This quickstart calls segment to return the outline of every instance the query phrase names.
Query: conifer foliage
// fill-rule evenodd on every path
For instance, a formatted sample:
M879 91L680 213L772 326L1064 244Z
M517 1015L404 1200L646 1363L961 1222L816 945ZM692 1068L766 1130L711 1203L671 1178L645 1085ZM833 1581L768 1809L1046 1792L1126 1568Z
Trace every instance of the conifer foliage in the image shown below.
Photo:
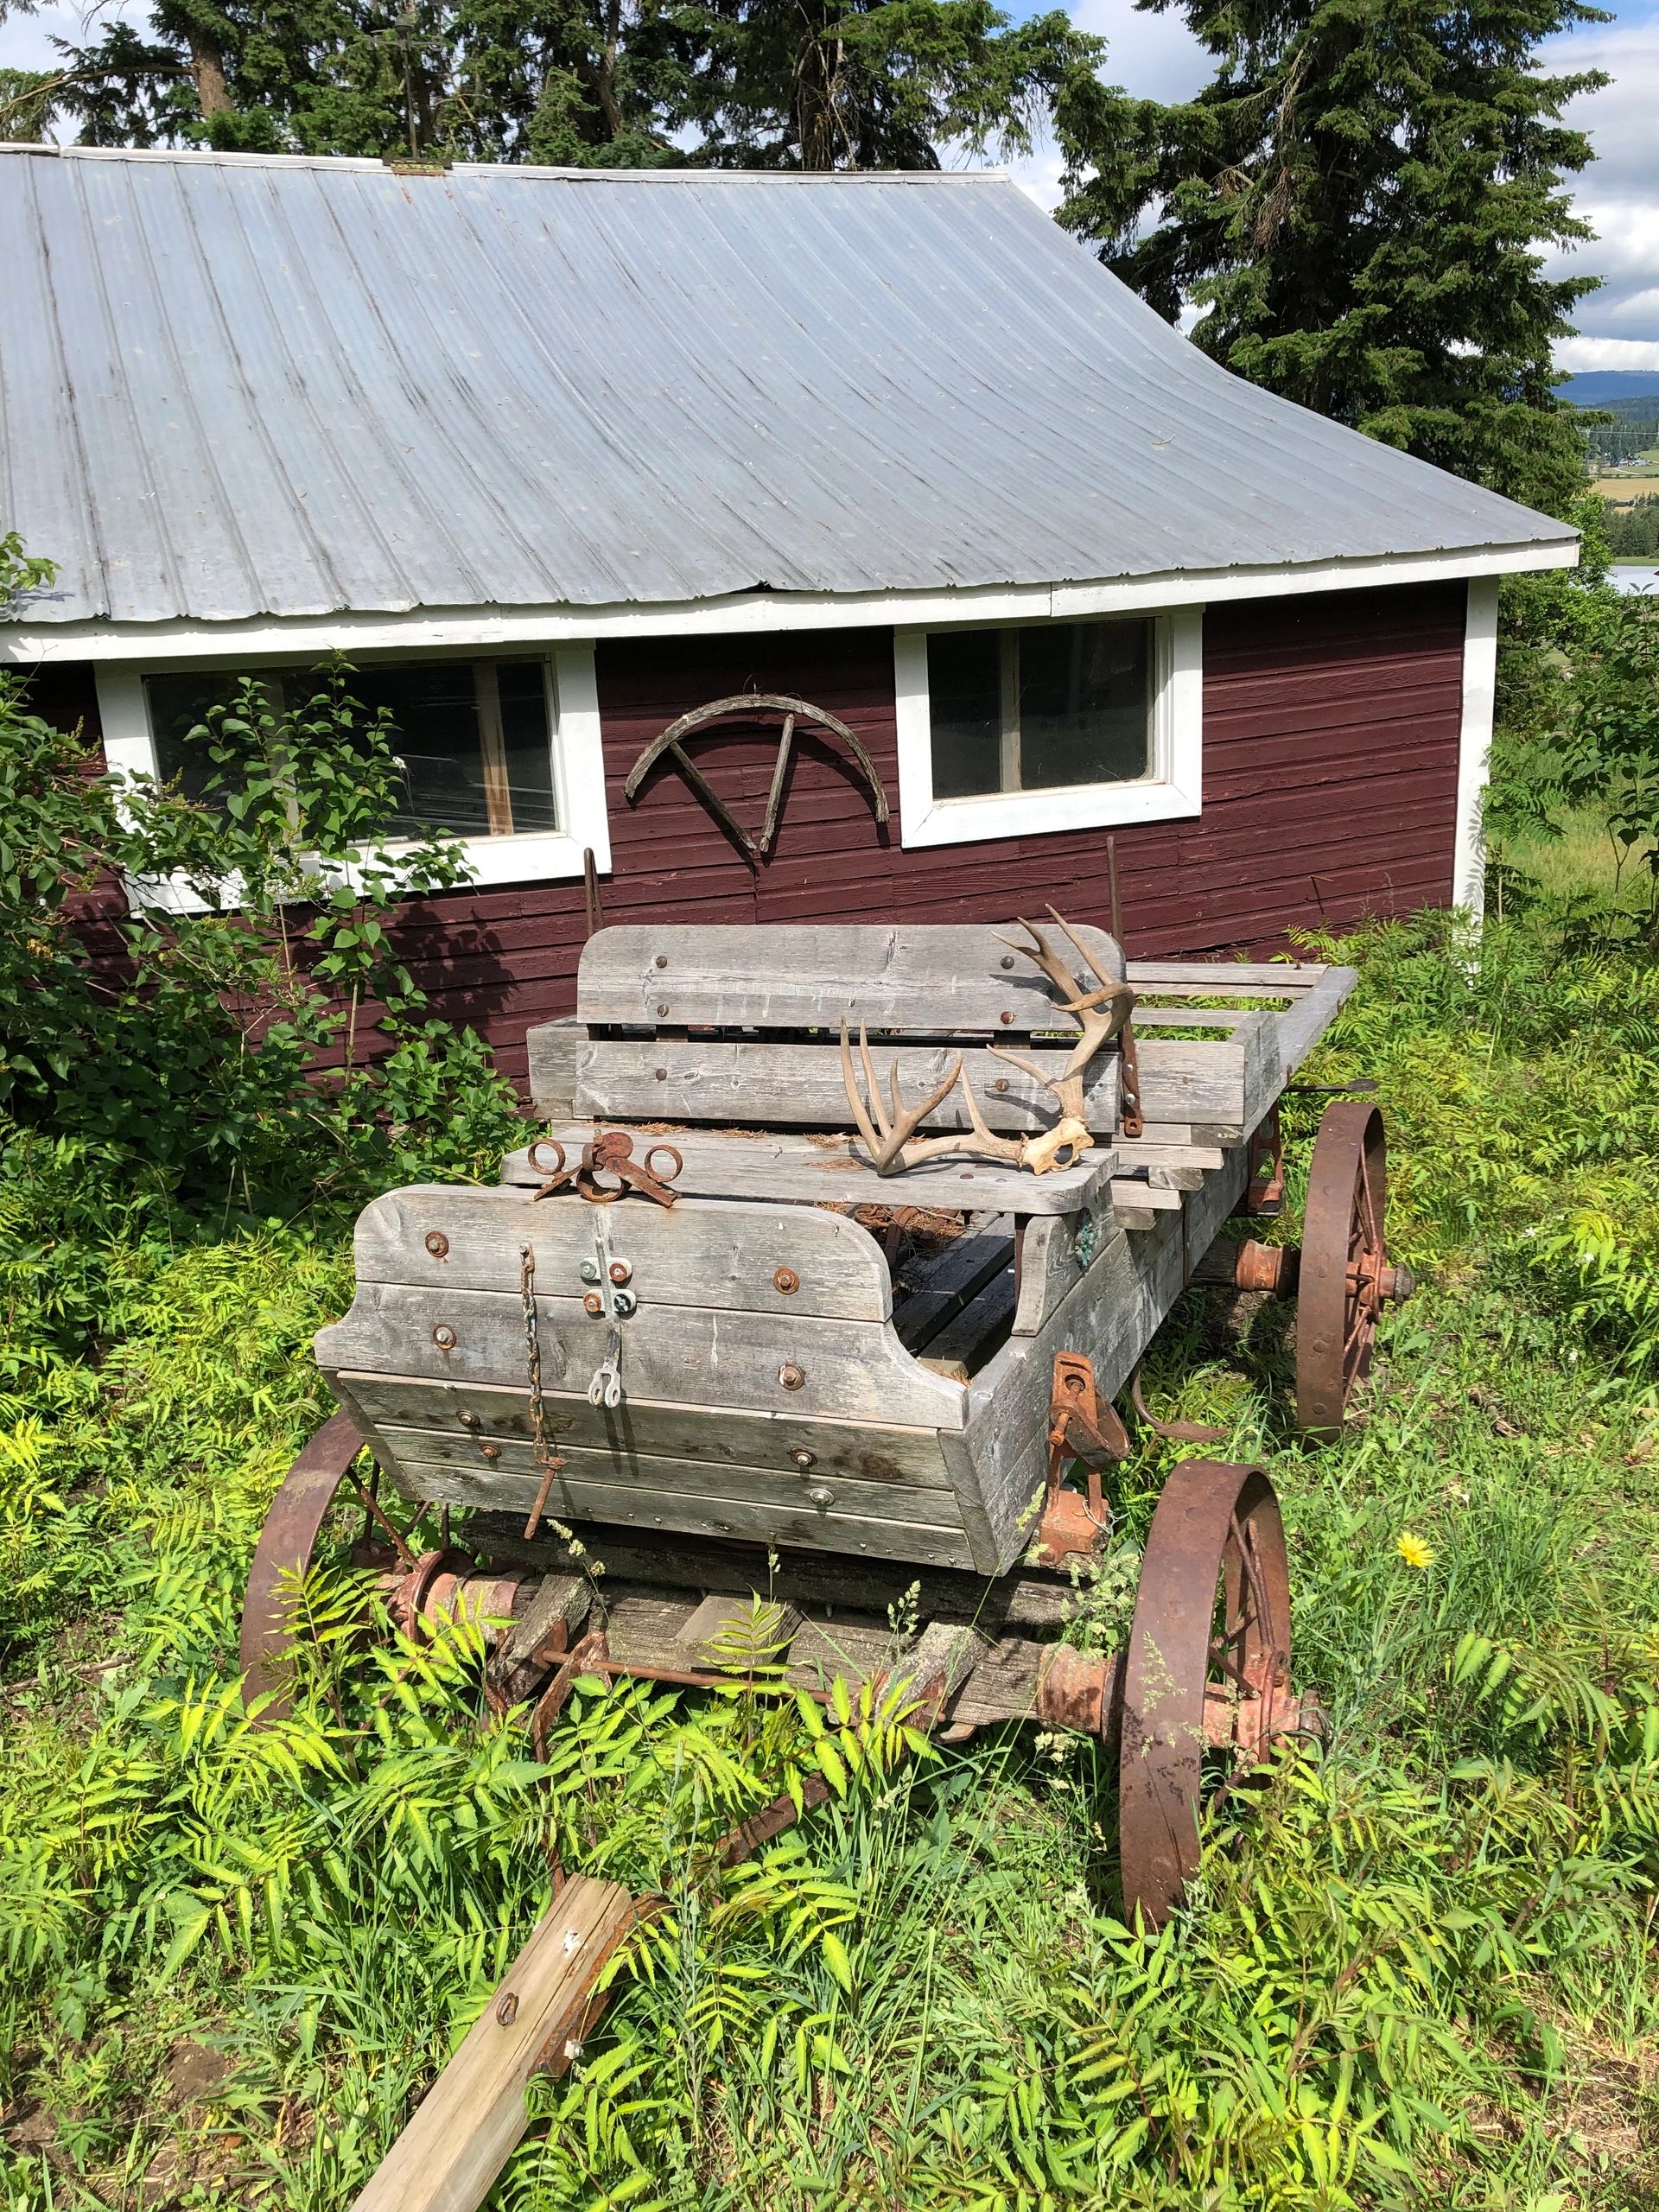
M1583 437L1552 396L1551 349L1595 277L1545 276L1542 251L1590 237L1561 187L1592 158L1588 138L1560 119L1568 99L1605 81L1597 72L1547 74L1539 66L1540 42L1574 26L1607 19L1576 0L1141 0L1156 10L1175 5L1217 62L1217 75L1191 102L1163 105L1074 79L1062 97L1059 125L1069 166L1065 222L1100 245L1101 257L1172 321L1189 302L1203 310L1193 334L1201 347L1229 368L1304 405L1531 504L1560 513L1583 480Z

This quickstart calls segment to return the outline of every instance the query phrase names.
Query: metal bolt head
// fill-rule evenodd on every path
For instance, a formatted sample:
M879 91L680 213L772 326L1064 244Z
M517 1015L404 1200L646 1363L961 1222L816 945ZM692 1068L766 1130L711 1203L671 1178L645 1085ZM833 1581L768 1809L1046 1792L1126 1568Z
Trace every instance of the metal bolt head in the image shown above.
M1014 965L1014 961L1012 955L1004 955L1000 961L1000 968L1005 971L1012 970Z
M667 1077L667 1069L664 1066L658 1066L653 1071L654 1079L659 1082L665 1081Z
M786 1363L779 1370L779 1381L785 1389L791 1391L799 1389L804 1384L805 1378L804 1371L799 1365L793 1363Z
M517 1992L508 1991L501 1995L495 2007L495 2017L499 2024L504 2026L511 2025L517 2015L519 2006L519 1999Z
M462 1411L458 1417L461 1424L467 1429L476 1432L481 1427L481 1418L476 1413Z
M600 1268L598 1260L590 1257L582 1261L579 1270L581 1280L588 1283L597 1283L600 1279Z
M500 1459L501 1454L501 1446L493 1442L484 1442L480 1446L480 1455L487 1462L493 1463Z
M998 1077L995 1080L994 1088L997 1093L1006 1093L1009 1087L1007 1078Z
M629 1318L636 1309L636 1300L632 1292L619 1288L613 1293L613 1311L619 1319Z
M669 1014L670 1007L668 1002L658 1002L656 1008L656 1014L658 1018L665 1018Z
M834 1492L829 1486L820 1484L808 1487L805 1496L808 1502L819 1510L825 1510L833 1503Z
M584 1310L590 1315L596 1316L601 1314L604 1309L604 1301L601 1295L596 1291L588 1293L583 1300Z
M608 1272L611 1281L618 1285L625 1284L630 1280L632 1272L631 1265L624 1260L618 1259L611 1261Z
M791 1452L790 1457L797 1468L804 1472L816 1464L816 1455L810 1450L800 1448Z
M456 1332L448 1324L439 1324L432 1330L432 1341L436 1347L446 1351L453 1349L457 1342Z
M659 954L655 957L654 965L659 970L666 968L668 963L666 956Z
M1008 1011L1003 1011L999 1017L1001 1022L1004 1025L1011 1025L1014 1020L1014 1014Z
M772 1280L774 1288L781 1294L792 1295L798 1290L800 1282L798 1274L790 1267L781 1266L775 1270Z
M427 1233L423 1240L426 1250L435 1259L442 1259L447 1256L449 1248L449 1242L443 1231L434 1230Z

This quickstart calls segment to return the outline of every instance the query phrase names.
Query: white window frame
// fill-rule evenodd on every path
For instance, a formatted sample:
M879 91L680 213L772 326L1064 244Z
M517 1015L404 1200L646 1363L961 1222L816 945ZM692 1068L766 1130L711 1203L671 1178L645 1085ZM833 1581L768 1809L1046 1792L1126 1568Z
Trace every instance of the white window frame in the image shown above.
M907 849L1198 816L1202 809L1202 607L1188 606L1154 614L1154 683L1148 771L1142 778L1125 781L957 798L935 798L926 642L944 626L894 630L894 654L901 843ZM1035 628L1039 624L1010 622L996 628ZM959 625L952 628L984 628L989 625Z
M581 878L587 849L592 849L596 872L609 874L612 865L594 649L590 645L557 645L545 655L550 766L561 830L458 837L472 871L462 888ZM226 671L253 673L256 664L244 652L235 657L98 664L96 679L105 760L111 772L157 779L160 772L143 682L148 676ZM129 883L134 902L179 911L200 911L203 906L181 877ZM446 656L412 652L376 657L362 665L436 658L500 658L502 654L474 651ZM316 655L260 656L257 668L315 667ZM404 845L389 840L385 850L394 859Z

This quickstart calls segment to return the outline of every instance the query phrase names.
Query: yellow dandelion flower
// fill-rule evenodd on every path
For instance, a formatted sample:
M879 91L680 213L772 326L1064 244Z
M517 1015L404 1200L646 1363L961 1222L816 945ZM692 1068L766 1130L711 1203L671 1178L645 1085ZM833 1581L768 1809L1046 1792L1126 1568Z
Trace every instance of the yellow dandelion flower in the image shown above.
M1422 1537L1409 1530L1403 1530L1398 1537L1396 1548L1401 1557L1410 1567L1420 1570L1426 1569L1433 1565L1436 1555L1434 1550Z

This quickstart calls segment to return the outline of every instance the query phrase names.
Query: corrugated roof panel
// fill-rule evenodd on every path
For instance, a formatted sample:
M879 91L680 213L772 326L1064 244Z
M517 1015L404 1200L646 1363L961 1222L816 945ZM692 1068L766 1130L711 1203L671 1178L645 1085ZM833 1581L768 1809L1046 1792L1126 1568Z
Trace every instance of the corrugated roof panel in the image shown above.
M699 600L755 589L842 593L1057 583L1570 541L1568 529L1229 378L1119 284L1005 179L565 172L477 168L411 177L369 162L8 148L0 162L0 290L26 308L0 331L1 524L63 565L56 588L29 602L29 622L105 617L126 622Z

